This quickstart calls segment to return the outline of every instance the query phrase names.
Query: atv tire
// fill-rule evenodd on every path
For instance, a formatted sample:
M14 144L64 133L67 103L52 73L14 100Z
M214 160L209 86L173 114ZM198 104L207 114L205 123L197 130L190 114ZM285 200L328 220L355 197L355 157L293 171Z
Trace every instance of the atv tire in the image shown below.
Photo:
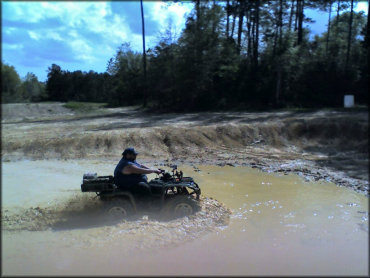
M134 216L134 210L133 206L129 200L122 198L114 198L111 200L107 200L105 204L105 211L108 216L110 220L115 220L126 219L130 218Z
M193 214L198 211L200 210L200 206L198 202L193 198L189 196L176 196L169 200L165 205L161 213L163 218L170 219L179 218Z

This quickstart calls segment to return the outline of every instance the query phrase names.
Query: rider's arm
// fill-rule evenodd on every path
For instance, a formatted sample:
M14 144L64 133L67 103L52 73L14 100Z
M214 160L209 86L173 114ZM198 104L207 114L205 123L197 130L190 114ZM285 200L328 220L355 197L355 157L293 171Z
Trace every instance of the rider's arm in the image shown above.
M156 169L146 169L135 166L137 165L130 164L123 168L122 173L125 174L147 174L156 173L159 171Z
M142 164L140 164L141 168L147 169L151 169L150 168Z

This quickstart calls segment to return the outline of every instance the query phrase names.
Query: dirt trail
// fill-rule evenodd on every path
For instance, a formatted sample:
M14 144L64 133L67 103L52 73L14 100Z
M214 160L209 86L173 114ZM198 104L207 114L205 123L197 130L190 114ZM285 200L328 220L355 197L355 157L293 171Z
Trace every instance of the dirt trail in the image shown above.
M10 104L2 105L2 159L6 162L25 158L34 159L49 159L53 158L66 159L110 159L115 156L118 160L123 149L127 146L133 146L140 151L140 160L160 164L170 163L233 165L246 165L266 171L285 172L295 172L308 180L329 180L341 185L351 187L357 191L368 193L368 111L336 111L294 112L290 111L249 113L250 112L216 112L180 114L176 113L158 114L148 113L134 107L102 109L85 114L76 114L63 107L61 103L41 103L37 104Z

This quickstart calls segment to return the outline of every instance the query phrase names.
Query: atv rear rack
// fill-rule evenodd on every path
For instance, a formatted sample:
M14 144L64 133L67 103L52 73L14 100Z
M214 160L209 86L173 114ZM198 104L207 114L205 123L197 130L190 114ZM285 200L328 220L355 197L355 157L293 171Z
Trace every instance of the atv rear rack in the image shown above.
M118 187L114 184L114 180L113 176L95 176L95 177L84 175L82 184L81 185L81 191L84 192L93 192L112 191L114 190Z

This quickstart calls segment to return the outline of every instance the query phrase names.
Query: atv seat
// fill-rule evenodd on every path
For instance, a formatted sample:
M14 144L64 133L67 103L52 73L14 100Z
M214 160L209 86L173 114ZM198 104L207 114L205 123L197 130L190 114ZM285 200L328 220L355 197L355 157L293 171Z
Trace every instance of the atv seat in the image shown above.
M129 191L135 196L140 198L143 197L155 196L158 195L156 190L153 190L151 186L148 183L144 182L139 182L137 185L130 187L128 191Z

